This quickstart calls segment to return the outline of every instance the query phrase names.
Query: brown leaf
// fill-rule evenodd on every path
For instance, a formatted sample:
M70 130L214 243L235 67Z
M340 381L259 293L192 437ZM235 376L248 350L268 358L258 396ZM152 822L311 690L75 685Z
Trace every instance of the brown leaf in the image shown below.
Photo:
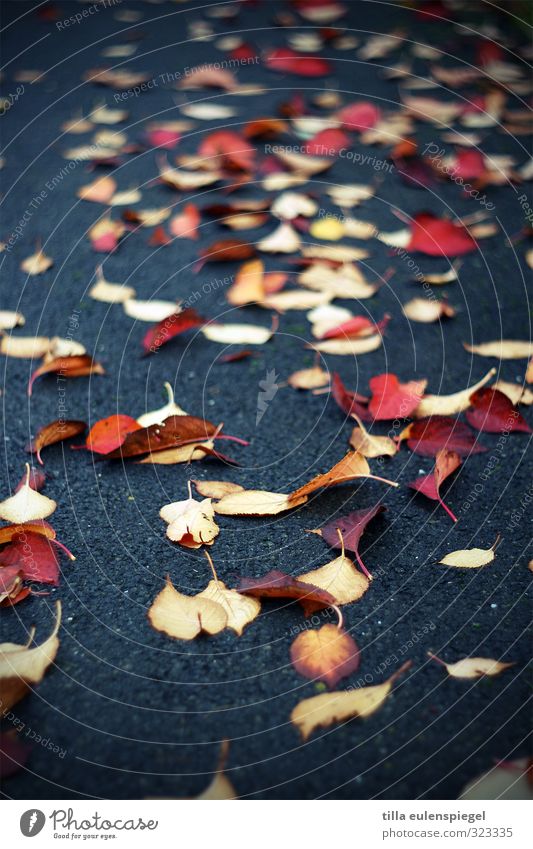
M87 426L85 422L77 420L56 420L40 428L37 434L27 447L28 452L37 455L38 462L42 465L41 451L44 448L85 432Z
M320 609L335 606L335 598L328 592L277 570L271 570L262 579L248 578L242 578L238 588L240 592L255 598L288 598L298 600L302 605L306 615Z
M32 374L28 386L28 396L32 395L33 386L35 381L42 376L55 373L59 375L63 378L72 378L88 376L95 374L101 375L105 374L104 368L89 355L74 355L70 356L60 356L45 362Z
M141 428L127 434L120 447L104 455L106 459L119 459L123 457L132 457L176 447L188 442L201 441L213 436L217 430L216 426L206 420L192 416L172 415L160 424L156 424Z

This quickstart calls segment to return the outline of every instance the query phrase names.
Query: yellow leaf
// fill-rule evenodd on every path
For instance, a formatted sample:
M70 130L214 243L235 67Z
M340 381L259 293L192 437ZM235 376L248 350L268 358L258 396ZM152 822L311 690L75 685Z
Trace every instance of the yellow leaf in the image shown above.
M492 659L479 657L465 658L455 663L448 664L430 652L427 653L429 657L445 667L450 676L458 678L473 679L485 676L494 676L515 665L513 662L502 662Z
M367 458L373 458L381 456L393 456L398 452L398 447L394 441L388 436L373 435L366 430L362 422L353 412L352 416L357 422L359 426L354 428L350 437L349 443L351 447Z
M0 518L14 524L23 524L26 522L44 519L53 513L57 507L57 503L53 500L41 494L31 487L29 482L30 472L29 464L26 464L26 478L22 487L12 496L0 502Z
M500 538L499 535L490 549L473 548L464 550L458 550L451 552L444 557L439 563L448 566L459 568L478 568L489 564L495 560L495 550Z
M409 660L386 681L379 685L364 687L350 691L326 693L301 701L291 712L291 721L300 732L304 741L318 728L325 727L356 717L365 718L371 715L380 708L390 694L394 682L411 665Z
M533 356L533 342L520 340L507 340L503 339L472 346L466 343L463 343L464 348L469 352L480 356L491 357L502 360L528 358Z
M222 631L227 625L227 615L222 607L209 599L183 595L176 590L167 575L166 586L155 599L148 612L149 621L153 628L177 639L192 640L202 632L210 634L216 634Z
M493 368L479 381L472 386L450 395L424 395L417 407L411 415L415 418L424 418L433 415L454 415L467 409L470 405L470 396L476 391L487 383L496 373L496 369Z

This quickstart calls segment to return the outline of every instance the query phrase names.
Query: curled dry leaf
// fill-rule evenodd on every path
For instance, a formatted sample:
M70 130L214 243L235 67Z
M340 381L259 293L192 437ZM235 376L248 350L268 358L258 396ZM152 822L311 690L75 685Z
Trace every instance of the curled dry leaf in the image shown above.
M341 533L339 529L338 534L342 547L341 555L325 565L298 577L299 581L311 584L330 593L335 599L338 605L348 604L357 600L362 597L369 587L369 580L366 574L359 573L354 564L345 554L345 549Z
M4 310L0 310L0 330L10 330L17 326L23 326L25 323L25 318L21 313L13 311Z
M326 624L317 630L309 630L301 632L292 643L290 653L292 663L297 672L306 677L316 681L324 681L331 689L343 678L349 675L358 668L360 660L360 652L353 638L343 629L331 624Z
M148 427L152 425L160 424L173 415L188 415L174 400L174 394L172 386L168 382L164 382L164 387L168 397L168 402L162 407L153 411L147 412L137 418L137 423L142 427Z
M166 585L153 602L148 612L148 619L153 628L177 639L192 640L203 632L213 635L221 632L228 624L227 614L221 605L205 597L184 595L176 590L167 575Z
M443 318L453 318L456 314L456 310L445 300L436 300L424 298L415 298L403 305L403 312L406 317L411 320L423 323L432 323L440 320Z
M87 427L85 422L77 420L56 420L39 429L38 433L28 445L26 450L30 453L37 455L38 462L42 465L41 452L44 448L78 435L84 433Z
M155 322L161 322L173 315L179 313L179 305L175 302L163 300L153 300L147 301L130 298L124 302L123 307L125 314L138 321Z
M496 389L484 387L473 393L470 398L471 409L466 412L466 417L469 424L477 430L490 433L517 432L532 433L530 426L505 394Z
M53 662L56 656L59 645L59 640L57 636L61 620L61 604L58 600L56 604L56 620L51 635L40 645L30 649L33 636L33 630L28 644L24 645L9 643L0 644L0 679L2 686L2 708L6 712L27 693L31 686L40 683L47 669Z
M354 718L365 718L376 712L383 704L391 692L394 682L410 667L411 662L407 661L382 684L359 688L351 691L326 693L301 701L293 710L291 714L291 722L300 732L304 741L308 739L313 732L319 728L326 728L334 724Z
M386 436L373 435L366 430L361 420L354 411L351 414L358 424L352 431L349 441L350 446L367 458L373 458L381 456L394 456L398 450L398 446L390 437Z
M33 337L6 335L0 336L0 351L3 355L18 358L37 359L44 356L49 350L51 340L47 337Z
M372 336L349 339L333 339L315 343L311 343L306 347L310 347L319 352L334 355L347 355L356 356L371 352L381 347L383 343L383 338L380 332Z
M341 483L362 478L374 479L392 486L397 487L397 483L372 475L366 459L357 451L350 451L328 471L318 475L310 481L290 494L289 502L300 502L303 496L307 497L318 489L325 488Z
M288 377L287 382L292 388L306 390L320 388L329 384L330 378L329 373L316 364L315 366L297 371L293 373Z
M210 481L192 480L199 494L206 498L220 499L227 495L237 492L244 491L244 489L241 485L226 481Z
M88 292L89 297L93 299L101 302L114 304L123 303L131 299L135 298L135 289L124 284L113 283L106 280L103 274L102 266L100 264L96 270L96 281Z
M248 304L261 302L265 296L264 277L264 265L262 261L258 259L254 259L242 265L237 274L234 282L227 292L227 299L229 303L235 306L242 306Z
M166 533L167 538L187 548L195 549L200 548L203 544L211 545L218 534L220 529L214 520L214 510L210 498L206 498L199 502L194 500L190 494L190 482L189 484L189 498L185 500L168 504L161 508L159 515L168 525Z
M435 415L446 416L451 416L466 410L470 405L470 399L471 395L486 384L497 371L493 368L478 382L472 386L450 395L424 395L415 410L411 412L411 416L419 419Z
M266 328L249 324L226 324L210 323L202 327L201 331L206 338L212 341L224 344L253 345L263 345L271 339L275 331L275 328Z
M221 515L248 516L267 516L276 515L294 508L306 502L307 498L302 498L297 502L289 500L289 495L261 490L248 490L242 489L241 491L233 492L223 496L214 506L215 512Z
M456 517L443 501L440 496L439 491L441 484L458 468L461 463L461 458L456 452L444 449L442 449L436 454L434 470L430 474L421 476L414 481L409 483L409 486L432 500L438 501L454 522L458 521Z
M507 340L503 339L476 345L470 345L463 342L463 347L469 352L481 356L490 357L502 360L528 358L533 356L533 342L520 340Z
M90 356L85 354L83 355L73 355L59 356L50 360L46 360L31 376L28 386L28 396L32 395L34 382L41 376L52 374L58 374L63 378L70 378L83 377L93 375L101 375L105 374L104 367Z
M439 561L440 564L457 568L477 568L485 566L494 561L495 557L496 548L500 540L499 534L492 546L488 549L474 548L462 550L458 550L451 552Z
M472 679L487 676L494 676L515 665L513 662L501 662L493 659L478 657L467 658L451 664L448 664L432 653L428 651L428 656L433 660L445 667L449 675L456 678Z
M54 262L50 257L46 256L42 250L38 249L35 253L31 255L21 262L20 268L30 276L36 276L43 273L53 266Z
M26 463L26 478L22 487L12 496L0 502L0 517L6 521L15 524L22 524L46 518L56 510L57 506L56 502L33 489L30 484L30 466Z

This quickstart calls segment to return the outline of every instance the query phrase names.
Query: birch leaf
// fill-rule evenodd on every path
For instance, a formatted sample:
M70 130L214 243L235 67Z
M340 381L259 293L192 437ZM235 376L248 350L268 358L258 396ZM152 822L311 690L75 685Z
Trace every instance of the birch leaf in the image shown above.
M352 417L357 421L358 426L354 428L350 437L349 443L352 448L367 458L373 458L381 456L394 456L398 450L398 446L390 437L386 436L373 435L366 430L362 422L356 414L352 412Z
M302 675L313 680L324 681L328 687L335 687L339 680L349 675L358 668L360 659L360 652L354 640L347 632L333 624L326 624L317 630L310 630L301 632L292 643L290 653L292 665Z
M505 670L515 665L513 662L501 662L493 659L480 657L465 658L457 662L451 664L447 664L435 655L428 651L428 656L433 660L444 666L451 677L470 679L480 678L486 676L494 676L498 675Z
M334 724L354 718L365 718L376 712L384 703L390 694L394 683L412 664L408 661L386 681L379 685L359 688L352 691L326 693L301 701L293 710L291 714L291 722L300 732L304 741L308 739L317 728L326 728Z
M342 541L342 537L339 532L342 545L342 551L341 555L323 566L298 577L299 581L311 584L330 593L335 599L338 605L348 604L357 600L363 596L369 588L370 582L366 576L357 571L355 565L345 554L344 545Z
M474 548L463 550L458 550L451 552L438 562L443 565L459 568L478 568L489 564L494 561L496 548L500 539L499 534L493 545L488 549Z

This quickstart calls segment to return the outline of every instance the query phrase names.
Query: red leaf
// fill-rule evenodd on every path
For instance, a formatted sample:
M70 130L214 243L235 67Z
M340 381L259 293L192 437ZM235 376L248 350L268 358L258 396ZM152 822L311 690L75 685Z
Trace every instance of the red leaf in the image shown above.
M344 546L345 549L354 553L359 564L365 575L371 579L371 576L363 562L359 553L359 546L361 537L370 521L385 511L386 507L380 503L371 507L351 512L345 516L330 520L320 530L321 535L331 548L340 549Z
M420 213L415 216L411 226L411 238L405 249L409 252L417 251L432 256L440 256L453 257L476 251L477 245L467 229L462 224L454 222L448 219L441 219L431 213Z
M169 229L171 234L177 238L186 238L196 240L199 238L198 229L201 219L200 212L195 204L189 203L184 208L182 212L172 218L169 223Z
M41 365L31 376L28 387L28 396L31 396L34 382L41 376L54 373L58 374L60 378L73 378L105 373L103 367L88 355L75 355L73 356L59 357L52 360Z
M338 373L334 373L331 382L331 387L332 397L343 412L348 416L354 413L363 421L371 421L371 417L366 406L367 398L357 393L348 391Z
M388 373L370 378L369 385L372 395L368 408L374 420L391 420L399 417L407 418L411 413L418 406L427 386L427 380L415 381L410 381L404 384L400 383L396 375Z
M149 328L142 340L142 346L145 354L154 353L161 347L172 339L186 331L193 328L199 327L205 324L206 320L202 317L192 308L188 308L178 313L173 314L157 324Z
M16 565L6 566L0 569L0 605L5 606L12 604L17 603L17 598L24 590L23 583L23 574L21 569Z
M153 148L168 149L174 148L178 143L181 137L181 133L165 129L160 128L158 129L147 130L146 137L148 145Z
M253 245L236 239L226 239L214 242L208 247L201 250L200 255L200 260L195 265L194 270L199 271L206 262L222 262L248 259L256 255L256 251Z
M20 569L23 579L47 583L57 587L59 581L59 560L51 542L44 536L29 532L21 532L13 537L13 541L0 552L0 566ZM5 571L1 568L0 575Z
M533 432L528 423L506 395L498 390L487 387L483 387L470 396L470 404L475 409L466 411L466 418L470 425L479 431L491 433L496 433L518 431L528 433Z
M361 131L373 128L380 119L381 115L380 109L368 102L362 101L349 105L340 110L336 115L346 129L356 130Z
M41 491L44 487L46 480L46 475L43 471L31 468L28 484L31 488L37 491ZM17 493L22 487L26 485L26 480L27 476L25 471L14 492Z
M32 750L30 746L20 742L17 730L11 730L4 733L0 734L0 775L3 780L18 772L25 764Z
M416 480L409 483L409 486L432 500L438 501L455 523L458 519L442 500L439 493L440 486L446 478L450 476L461 464L461 459L456 452L443 449L437 453L433 471L429 474L420 477Z
M172 242L171 238L166 232L163 226L160 225L156 227L148 240L148 245L152 247L166 246Z
M247 171L254 170L256 149L239 133L227 130L218 130L209 134L201 143L198 150L198 155L213 160L210 164L214 166L236 170Z
M344 338L357 338L362 336L371 335L378 332L382 332L390 321L390 317L387 313L380 322L376 323L364 316L356 316L328 330L320 336L321 339Z
M239 592L259 598L288 598L297 599L302 605L306 615L315 611L335 605L335 598L329 593L311 584L299 580L278 570L271 570L262 579L248 578L242 578L238 588Z
M85 447L94 453L105 455L122 445L128 434L141 429L141 427L136 420L127 415L115 414L99 421L92 427L87 437Z
M486 451L485 447L477 443L475 435L466 424L450 417L444 416L432 416L417 421L409 425L400 435L400 439L407 439L407 444L410 450L422 456L435 456L443 448L454 451L462 457Z
M318 77L327 75L332 73L333 69L330 62L319 57L301 54L289 48L280 47L272 50L267 55L265 59L266 66L271 70L281 72L285 72L307 77Z
M334 128L329 128L319 132L307 142L305 149L309 155L324 156L331 156L338 155L339 151L349 147L350 139L342 130Z

